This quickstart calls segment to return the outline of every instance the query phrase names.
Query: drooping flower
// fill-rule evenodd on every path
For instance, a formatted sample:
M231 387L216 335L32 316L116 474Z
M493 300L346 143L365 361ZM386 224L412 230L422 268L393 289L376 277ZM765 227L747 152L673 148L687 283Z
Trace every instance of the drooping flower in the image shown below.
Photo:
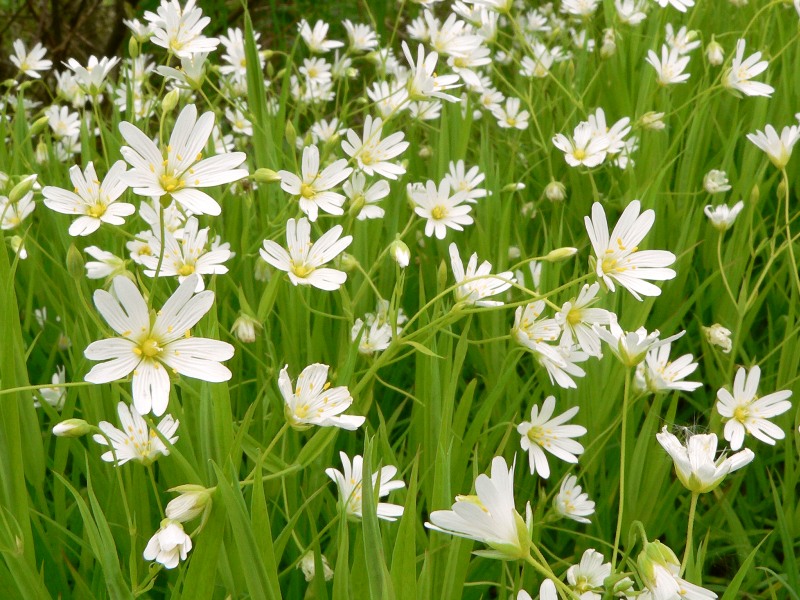
M595 513L595 502L589 499L588 494L582 491L582 487L577 484L577 477L573 475L568 475L562 482L559 492L555 497L553 501L553 507L558 514L564 517L583 523L591 523L587 517Z
M584 447L572 438L584 435L588 431L583 426L571 424L563 425L578 413L579 407L572 407L557 417L551 418L555 408L555 396L547 396L540 410L538 404L532 407L530 421L524 421L517 426L517 432L522 436L520 442L522 449L528 452L531 474L538 474L543 478L548 478L550 474L550 468L546 457L545 450L563 461L574 464L578 462L578 455L583 453Z
M658 541L644 543L644 548L637 559L638 571L642 581L647 588L653 600L704 600L717 598L716 594L706 589L686 581L679 576L681 567L680 562L671 549Z
M694 493L707 493L716 488L728 474L741 468L753 461L755 454L749 449L745 449L727 457L723 455L717 458L716 453L718 440L716 434L702 434L690 435L683 445L664 425L661 432L656 435L658 441L673 460L676 474L683 485L690 491Z
M121 429L115 427L107 421L100 421L99 427L103 434L97 434L93 436L94 441L104 446L111 446L112 449L102 454L101 459L107 462L112 462L119 466L131 460L139 461L146 466L150 465L161 455L169 455L169 450L153 429L152 431L134 405L129 406L123 402L119 402L117 408ZM156 425L160 433L173 445L178 439L176 432L180 422L167 415Z
M457 303L461 303L483 307L503 305L502 301L490 300L485 299L501 293L509 289L515 280L512 272L509 271L490 276L492 265L487 261L477 264L478 258L477 253L472 253L465 271L456 243L451 243L449 247L452 268L457 287L454 293Z
M725 354L730 353L732 349L731 331L718 323L716 323L708 327L702 326L701 329L705 337L709 344L720 347Z
M745 39L738 39L736 47L736 52L730 68L726 73L723 79L723 85L729 89L738 91L747 96L759 96L770 97L775 90L772 86L765 83L750 81L768 68L768 61L761 61L762 52L757 52L745 59L744 55L745 47Z
M126 163L120 159L109 170L101 184L91 161L82 173L80 167L76 165L70 168L70 177L76 191L74 192L51 186L43 187L44 205L57 212L70 215L81 215L70 225L69 232L71 236L86 236L97 230L103 222L114 225L123 225L125 221L123 217L129 216L135 212L135 207L131 204L117 201L129 185L120 179L126 168Z
M166 411L171 383L168 369L175 373L211 382L222 382L230 379L232 373L218 361L230 360L235 349L228 343L212 339L191 337L190 330L209 310L214 300L214 292L206 291L195 294L197 275L191 275L170 297L159 312L153 317L136 285L126 277L116 276L112 283L114 295L104 290L95 290L94 302L104 319L119 336L92 342L83 353L90 360L106 361L94 366L85 377L86 381L97 384L110 382L126 377L132 373L132 395L135 408L142 415L152 412L158 417Z
M354 402L346 386L331 388L328 379L329 365L316 363L306 367L298 377L294 388L288 374L288 365L281 370L278 381L279 388L286 403L284 412L290 425L298 430L307 429L314 425L325 427L338 427L348 430L355 430L365 422L365 416L340 415Z
M343 467L343 472L333 468L328 468L325 472L337 485L339 492L339 498L348 518L362 519L363 501L362 478L363 458L359 455L353 456L352 465L349 457L343 452L339 452ZM386 497L391 491L405 487L404 481L392 480L397 472L397 468L393 466L385 466L372 475L372 485L377 498ZM404 506L382 502L377 502L377 517L389 521L394 521L403 514Z
M143 554L145 560L158 562L168 569L175 568L181 560L186 560L188 553L192 548L192 541L190 536L186 534L181 523L165 517L161 522L160 527L148 542Z
M739 200L733 207L729 207L725 204L714 207L708 204L704 209L704 213L709 219L712 225L717 229L722 232L726 231L731 228L736 218L744 207L744 203Z
M97 260L93 261L86 261L85 266L88 279L95 279L112 278L118 276L123 275L127 272L125 260L108 251L105 251L96 246L88 246L84 251Z
M450 510L438 510L430 513L430 522L425 523L426 528L482 542L492 549L474 552L482 556L504 560L522 559L529 555L530 535L525 521L515 508L513 482L515 465L508 467L504 457L498 456L492 460L491 476L480 474L475 481L475 495L457 496ZM526 512L530 511L529 504Z
M288 251L272 240L264 240L260 255L265 261L278 270L285 271L293 285L309 285L327 291L337 290L348 278L345 272L322 266L340 255L352 242L352 236L340 237L343 229L341 225L337 225L325 233L315 242L311 243L311 225L304 216L298 221L291 219L287 222L286 233Z
M331 215L343 215L342 205L345 199L343 195L329 190L337 186L349 176L353 169L348 167L346 159L341 159L328 166L320 172L320 162L319 151L316 146L312 145L303 149L301 177L285 170L278 171L281 181L281 188L288 193L298 197L300 209L306 214L311 222L316 222L319 209Z
M641 296L660 296L660 289L646 280L660 281L675 278L675 271L667 267L675 262L676 258L673 253L661 250L639 250L638 246L650 230L655 220L655 212L651 209L646 210L640 214L640 201L634 200L626 207L610 235L604 209L600 203L595 202L592 207L592 216L583 218L595 254L596 274L612 292L615 291L615 282L627 289L637 300L641 300Z
M716 194L731 190L731 187L728 181L726 172L724 171L712 169L704 177L703 184L706 191L710 194Z
M169 142L163 153L155 143L130 122L120 122L119 131L129 146L123 146L120 151L125 159L133 168L121 176L136 194L155 198L170 195L185 208L197 214L219 215L221 211L220 205L208 194L198 189L234 182L248 175L247 169L237 168L246 160L246 154L242 152L226 153L203 159L203 151L214 126L214 114L210 110L198 118L196 105L190 104L183 109L176 120Z
M179 496L171 500L165 508L166 517L173 520L181 522L186 522L196 518L211 509L212 497L215 488L206 488L202 486L194 484L185 484L168 489L171 492L178 492Z
M793 395L791 390L778 391L762 397L757 395L761 371L758 366L753 366L748 374L743 367L739 368L735 376L732 393L724 388L718 389L716 408L725 422L724 437L730 444L732 450L739 450L742 446L746 433L767 444L774 445L776 440L782 439L786 436L781 428L768 420L791 409L791 403L788 399Z

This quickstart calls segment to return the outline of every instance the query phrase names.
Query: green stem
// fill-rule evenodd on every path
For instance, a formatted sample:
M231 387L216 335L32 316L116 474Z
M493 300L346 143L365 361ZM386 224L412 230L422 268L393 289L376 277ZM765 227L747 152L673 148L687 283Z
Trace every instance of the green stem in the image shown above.
M625 382L621 428L620 465L619 496L619 501L617 523L612 558L612 567L616 569L623 518L625 494L625 470L627 427L629 404L630 389L631 385L633 368L627 368L625 376Z
M246 478L239 483L242 485L247 485L252 483L257 469L259 469L265 457L269 455L277 443L283 436L289 428L289 424L287 420L282 426L280 430L276 434L257 462L257 466L253 468Z
M551 580L556 586L563 597L570 598L578 600L578 595L558 578L546 562L540 563L529 554L525 557L525 561L530 565L538 572L546 578ZM534 548L535 547L532 543L530 547Z
M785 209L786 231L787 243L789 252L791 259L789 270L792 274L796 289L800 294L800 278L797 267L798 263L795 257L793 246L794 246L790 226L790 192L788 176L784 166L781 170L783 180L785 199Z
M681 576L684 574L688 561L690 555L692 551L693 541L693 530L696 511L696 507L699 493L693 492L691 496L690 510L689 514L686 545L684 555L682 560L679 574Z

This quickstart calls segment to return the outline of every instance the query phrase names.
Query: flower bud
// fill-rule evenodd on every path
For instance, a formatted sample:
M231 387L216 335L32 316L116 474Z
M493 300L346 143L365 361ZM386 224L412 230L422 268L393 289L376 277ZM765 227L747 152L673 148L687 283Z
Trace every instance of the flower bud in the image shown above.
M672 571L674 567L680 568L680 562L672 550L657 540L653 542L645 542L643 551L639 555L637 562L639 573L644 583L650 587L655 585L654 578L655 580L656 567L660 567Z
M175 521L184 522L191 520L199 516L210 508L211 504L211 498L215 488L208 489L198 485L190 484L186 484L169 489L172 492L178 492L180 495L169 502L165 509L166 517Z
M447 285L448 272L446 264L443 259L440 264L437 271L437 293L442 293L446 289Z
M270 183L276 183L281 181L281 177L278 173L271 169L265 168L258 168L251 176L256 182L261 183L269 184Z
M640 119L640 123L643 128L646 129L659 131L664 129L666 125L663 120L665 114L662 112L651 111L644 114Z
M712 37L712 41L706 46L706 54L709 65L718 66L724 62L724 52L722 46Z
M566 197L566 189L564 184L558 181L552 180L545 188L545 197L552 202L558 202L563 201Z
M512 192L524 190L526 187L524 183L520 182L514 182L506 185L502 188L501 192Z
M18 255L21 260L25 260L28 256L27 251L25 247L23 238L17 235L13 235L9 240L12 250Z
M749 202L754 205L757 204L760 198L760 191L758 186L757 184L753 186L753 187L750 194Z
M545 261L552 262L559 262L567 259L573 256L578 252L577 248L571 247L563 247L550 251L544 258Z
M521 256L521 251L519 247L515 246L510 246L508 250L508 257L509 261L518 260Z
M600 51L601 58L609 58L615 54L617 49L616 42L616 34L613 28L607 28L604 32L602 45Z
M256 338L256 329L260 330L262 327L261 323L252 317L244 313L243 313L234 321L231 332L243 343L253 343Z
M403 269L407 267L410 261L410 249L402 240L396 239L391 243L389 250L390 255L395 262Z
M128 44L128 51L130 58L134 59L139 56L139 45L135 37L130 37Z
M422 146L421 146L418 152L418 156L421 158L426 159L430 158L432 155L432 150L430 146L424 145Z
M52 431L54 435L61 437L80 437L86 434L91 430L91 426L86 421L82 419L73 418L62 421L55 425Z
M178 89L174 89L166 94L162 102L162 109L163 113L169 113L177 106L180 95Z
M339 259L339 264L345 272L350 272L358 268L359 262L353 255L345 252L346 253L342 253Z
M284 135L286 140L289 144L290 147L294 148L296 144L297 137L297 133L295 128L291 121L287 121L286 123Z
M49 116L43 116L36 120L31 127L29 132L31 137L33 137L39 134L48 126L49 120Z
M34 174L26 177L14 186L9 193L8 197L10 204L14 204L18 202L33 189L35 183L38 175Z
M313 580L316 574L316 565L314 551L309 550L302 558L297 568L300 568L307 582L309 582ZM333 578L334 573L324 555L320 555L321 562L323 570L323 575L326 582Z
M67 251L66 264L69 274L77 281L81 280L84 276L85 262L81 252L71 243Z
M730 353L732 349L731 331L720 324L716 323L709 327L702 326L701 329L709 344L711 345L720 347L725 354Z

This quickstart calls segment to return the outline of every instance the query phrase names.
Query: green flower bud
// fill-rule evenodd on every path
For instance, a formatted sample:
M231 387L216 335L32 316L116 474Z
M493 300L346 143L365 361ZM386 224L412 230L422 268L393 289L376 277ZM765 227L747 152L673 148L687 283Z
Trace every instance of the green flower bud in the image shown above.
M280 182L281 178L279 174L272 169L264 168L258 168L251 176L255 181L259 183L263 183L267 184Z
M168 113L172 111L177 105L180 97L180 95L177 89L174 89L166 94L162 102L162 109L163 113Z
M92 427L85 421L86 420L74 418L62 421L54 426L52 431L54 435L61 437L80 437L90 432Z
M67 251L66 264L69 274L77 281L81 280L84 276L85 262L81 252L77 249L75 245L71 244Z
M8 198L10 203L14 204L18 202L32 190L38 176L34 174L26 177L14 186L9 193Z

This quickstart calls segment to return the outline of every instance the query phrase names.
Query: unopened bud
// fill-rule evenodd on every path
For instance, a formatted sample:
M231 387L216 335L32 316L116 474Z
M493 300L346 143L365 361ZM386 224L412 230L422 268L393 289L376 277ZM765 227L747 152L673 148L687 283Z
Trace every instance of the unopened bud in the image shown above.
M642 116L640 120L640 124L644 129L655 130L662 130L665 128L665 124L663 120L665 114L662 112L649 111Z
M504 186L501 191L504 192L512 192L524 190L526 187L524 183L520 182L513 182L515 183L510 183Z
M418 156L421 158L426 159L431 157L432 155L432 150L430 146L424 145L422 146L421 146L418 152Z
M443 259L440 264L437 271L437 292L441 293L445 290L447 286L447 282L448 272L446 264Z
M358 268L359 262L354 256L346 252L341 254L339 261L341 268L346 272L350 272Z
M41 133L48 125L49 121L49 117L43 116L36 120L33 124L30 129L30 136L33 137Z
M566 197L566 188L564 184L559 181L552 180L545 188L545 197L552 202L558 202L563 201Z
M712 41L706 46L706 54L709 64L713 66L718 66L722 64L724 60L724 52L722 46L717 42L716 42L712 35Z
M578 252L577 248L571 247L563 247L550 251L543 259L549 262L559 262L567 259L573 256Z
M77 281L82 279L84 275L85 261L81 253L74 244L71 243L67 251L66 261L67 269L70 275Z
M392 242L389 250L391 257L401 268L405 268L408 266L410 259L410 248L401 240L397 239Z
M139 45L135 37L130 37L128 44L128 51L130 58L134 59L139 56Z
M297 137L297 133L295 128L291 121L287 121L285 128L285 138L291 147L294 148L296 144Z
M210 507L214 488L208 489L200 485L186 484L169 489L172 492L178 492L180 495L169 502L164 510L167 518L181 522L185 522L193 519L199 516Z
M19 235L15 235L10 238L9 242L12 249L19 257L21 260L25 260L28 256L27 251L24 245L24 240Z
M32 190L38 176L34 174L26 177L14 186L9 193L8 197L10 204L15 204L21 200Z
M753 186L753 187L750 194L749 202L754 205L757 204L760 198L760 191L758 186L757 184Z
M786 184L784 180L781 180L778 185L777 188L777 197L780 199L784 198L786 194Z
M256 338L256 329L260 330L262 327L261 323L249 315L243 313L233 322L232 331L241 342L246 343L253 343Z
M74 418L62 421L54 426L52 431L54 435L61 437L80 437L90 432L91 427L85 420Z
M177 89L174 89L166 94L162 102L162 111L165 113L169 113L177 106L179 98L179 93Z
M281 181L281 177L278 173L271 169L265 168L258 168L251 176L256 182L269 184L270 183L276 183Z

